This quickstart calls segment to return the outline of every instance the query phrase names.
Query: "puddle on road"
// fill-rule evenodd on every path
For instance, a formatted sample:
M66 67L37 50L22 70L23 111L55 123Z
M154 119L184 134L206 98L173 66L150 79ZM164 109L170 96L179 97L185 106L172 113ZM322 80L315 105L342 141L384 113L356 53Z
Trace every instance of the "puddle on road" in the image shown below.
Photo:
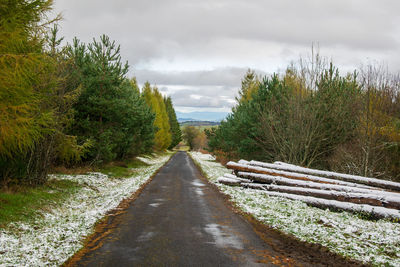
M197 187L202 187L206 185L199 180L200 179L195 179L191 184Z
M197 195L198 194L199 196L203 196L204 195L204 191L203 193L202 189L198 188L197 187L195 191Z
M138 242L144 242L149 241L154 235L155 237L155 233L153 232L145 232L141 234L137 239Z
M204 230L214 238L215 245L222 248L231 247L237 249L242 249L244 248L242 243L237 236L227 233L226 228L224 231L225 226L222 226L218 224L207 224L204 229Z
M193 163L192 165L189 159L189 156L186 155L185 160L185 165L189 168L193 175L195 172L195 168Z

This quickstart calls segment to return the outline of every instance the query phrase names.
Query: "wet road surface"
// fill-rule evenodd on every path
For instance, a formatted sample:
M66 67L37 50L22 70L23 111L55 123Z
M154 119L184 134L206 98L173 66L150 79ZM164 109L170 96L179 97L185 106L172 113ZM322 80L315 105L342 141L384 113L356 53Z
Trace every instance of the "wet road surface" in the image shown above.
M101 241L101 246L87 253L77 262L77 266L265 266L263 254L265 250L271 250L253 230L249 223L226 207L223 198L205 182L197 168L185 152L178 152L173 157L159 172L138 197L127 209L126 213L120 215L118 226Z
M208 184L192 161L185 152L177 152L143 190L135 201L127 201L127 207L114 216L110 216L102 223L106 226L100 228L91 239L84 250L77 254L65 266L132 266L359 266L359 263L351 263L342 257L331 253L317 245L306 244L283 235L279 232L272 229L267 229L259 224L250 223L241 216L233 212L227 205L222 195ZM253 229L257 229L259 236Z

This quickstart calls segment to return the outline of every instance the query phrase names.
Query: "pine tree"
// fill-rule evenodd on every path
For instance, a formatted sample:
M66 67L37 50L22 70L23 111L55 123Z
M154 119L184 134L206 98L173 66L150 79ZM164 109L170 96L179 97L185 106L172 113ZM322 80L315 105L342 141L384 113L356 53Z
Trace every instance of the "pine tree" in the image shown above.
M76 68L75 74L82 87L82 92L75 106L75 121L72 132L73 134L78 136L81 143L92 139L92 148L88 154L88 158L94 162L99 162L112 160L118 157L120 152L118 148L119 144L126 138L126 131L129 118L125 114L130 111L128 102L130 98L128 90L133 91L132 87L123 85L128 68L128 63L122 64L120 54L120 46L118 46L106 36L104 35L100 37L100 41L94 40L89 45L81 44L76 38L69 48L69 52L70 58L74 60Z
M177 120L176 114L172 103L171 97L165 97L164 100L169 119L170 128L171 136L171 143L169 147L167 148L171 149L177 145L179 144L179 143L182 139L182 134L180 128L180 126Z

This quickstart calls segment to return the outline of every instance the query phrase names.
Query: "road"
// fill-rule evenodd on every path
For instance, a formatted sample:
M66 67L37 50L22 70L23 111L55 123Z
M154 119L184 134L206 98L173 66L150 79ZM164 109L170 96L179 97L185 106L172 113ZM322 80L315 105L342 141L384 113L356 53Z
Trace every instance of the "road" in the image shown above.
M192 161L185 152L177 152L144 189L136 200L129 204L125 211L118 216L118 223L113 225L112 229L104 229L108 234L98 238L96 245L86 251L73 265L84 266L253 266L308 265L304 258L299 262L294 257L288 257L290 251L277 250L274 245L276 241L266 242L256 233L250 223L227 206L223 197L213 188L208 184Z

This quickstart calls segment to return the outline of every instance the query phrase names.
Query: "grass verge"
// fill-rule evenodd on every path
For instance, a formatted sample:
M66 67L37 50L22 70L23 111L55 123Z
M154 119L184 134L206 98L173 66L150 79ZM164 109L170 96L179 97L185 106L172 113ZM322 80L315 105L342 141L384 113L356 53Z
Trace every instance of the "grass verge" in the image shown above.
M102 173L106 174L111 177L118 178L125 178L129 177L133 175L137 172L137 169L141 167L146 167L150 165L146 163L135 158L131 158L133 159L128 159L124 161L118 161L109 163L96 170Z
M51 179L43 185L32 188L28 186L15 186L6 190L0 191L0 228L7 229L9 224L13 222L19 222L30 223L37 219L41 216L43 211L47 211L61 203L75 193L84 186L74 181L68 180L57 180ZM116 161L108 163L98 168L81 167L68 169L63 167L54 168L53 172L61 174L83 174L92 171L100 172L106 174L110 177L117 178L127 178L136 174L140 168L149 166L150 165L136 158L133 158L122 161ZM162 156L164 153L157 153L156 156Z
M82 186L75 182L66 180L49 180L46 184L33 188L25 186L14 187L6 191L0 191L0 228L5 228L12 222L31 222L41 215L41 211L48 209L52 206L56 205L72 194L78 191Z

